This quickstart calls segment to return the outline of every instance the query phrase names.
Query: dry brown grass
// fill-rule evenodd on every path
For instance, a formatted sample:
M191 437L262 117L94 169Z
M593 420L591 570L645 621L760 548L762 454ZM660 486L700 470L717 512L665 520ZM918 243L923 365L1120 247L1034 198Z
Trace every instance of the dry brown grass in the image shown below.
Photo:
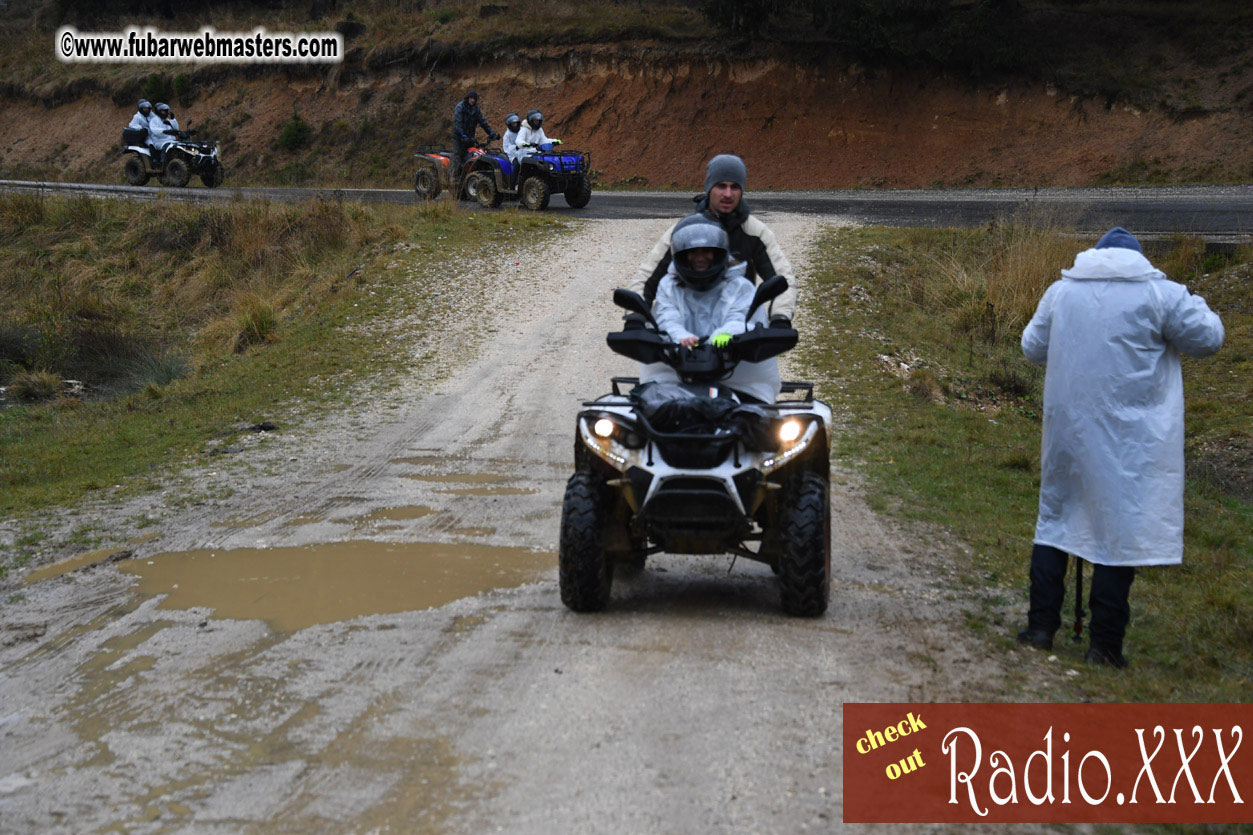
M986 235L974 241L967 239L940 253L928 255L934 269L934 277L920 278L915 299L927 305L954 311L959 329L974 333L991 343L1019 334L1032 315L1045 289L1058 278L1060 270L1070 265L1076 253L1084 248L1072 231L1045 220L1041 222L1015 222L992 225Z
M0 197L0 258L13 267L0 275L0 321L5 324L0 356L10 370L44 369L98 383L138 385L167 376L181 364L168 356L184 354L193 365L275 339L286 310L317 303L339 291L342 279L376 241L398 237L400 225L362 207L327 201L296 205L253 203L207 205L47 199L18 195Z

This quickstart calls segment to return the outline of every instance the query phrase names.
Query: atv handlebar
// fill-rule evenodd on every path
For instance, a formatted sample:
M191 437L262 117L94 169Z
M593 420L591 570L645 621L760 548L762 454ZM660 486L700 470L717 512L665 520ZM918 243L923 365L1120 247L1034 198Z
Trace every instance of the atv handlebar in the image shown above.
M740 362L760 362L789 350L797 344L799 335L792 329L758 327L732 337L728 345L720 349L713 346L706 337L694 347L686 348L665 338L656 329L638 328L607 334L607 343L611 350L642 363L663 363L673 368L685 382L703 382L720 380L730 375Z

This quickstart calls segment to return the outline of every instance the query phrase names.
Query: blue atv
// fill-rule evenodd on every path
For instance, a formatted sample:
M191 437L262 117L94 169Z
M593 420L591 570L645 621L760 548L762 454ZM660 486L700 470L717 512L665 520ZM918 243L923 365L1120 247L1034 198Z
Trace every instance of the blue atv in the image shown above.
M466 180L466 192L486 208L496 208L506 199L518 199L523 207L535 211L543 210L548 206L551 195L555 192L563 194L569 206L576 209L585 207L591 199L592 187L588 174L591 154L577 151L554 150L553 145L546 143L535 152L520 159L516 165L505 154L493 152L477 158Z

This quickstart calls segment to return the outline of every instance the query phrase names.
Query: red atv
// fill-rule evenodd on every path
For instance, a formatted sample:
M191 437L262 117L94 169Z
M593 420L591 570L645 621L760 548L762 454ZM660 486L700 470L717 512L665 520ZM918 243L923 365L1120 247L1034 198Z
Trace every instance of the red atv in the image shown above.
M414 189L419 198L425 200L435 199L442 191L453 187L452 166L453 152L449 150L441 150L426 148L418 151L415 155L418 159L418 166L414 181ZM473 145L467 149L462 170L462 189L458 199L477 200L476 189L478 178L470 174L479 167L475 164L487 153L486 142L482 145Z

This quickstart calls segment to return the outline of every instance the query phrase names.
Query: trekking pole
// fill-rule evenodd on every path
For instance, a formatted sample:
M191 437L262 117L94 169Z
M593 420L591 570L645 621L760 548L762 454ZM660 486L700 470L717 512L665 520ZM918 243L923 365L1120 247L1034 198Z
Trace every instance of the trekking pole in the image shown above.
M1083 594L1083 560L1077 556L1074 558L1076 571L1075 616L1071 640L1075 643L1081 643L1083 639L1083 620L1086 614L1083 608L1082 598Z

